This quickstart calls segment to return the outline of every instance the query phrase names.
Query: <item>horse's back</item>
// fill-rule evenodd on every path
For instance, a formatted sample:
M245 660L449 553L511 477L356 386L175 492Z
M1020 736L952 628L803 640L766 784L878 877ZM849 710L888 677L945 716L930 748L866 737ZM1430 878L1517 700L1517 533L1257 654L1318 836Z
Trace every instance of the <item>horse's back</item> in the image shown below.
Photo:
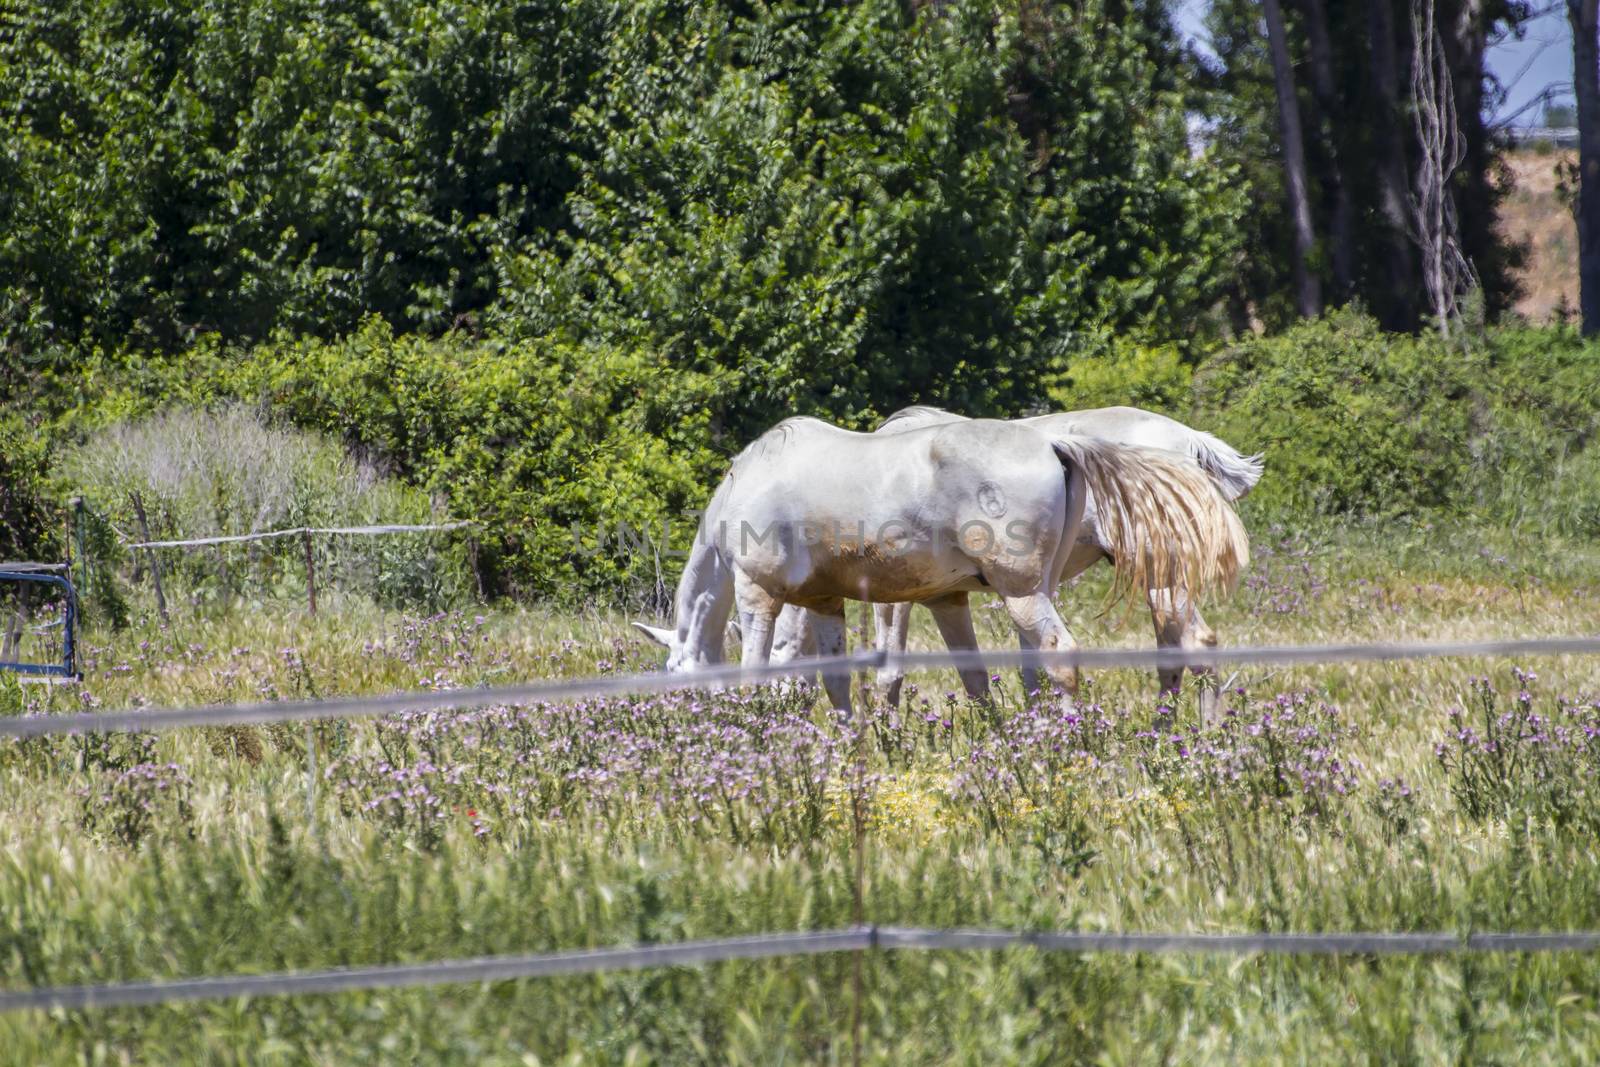
M1038 570L1037 557L1051 553L1067 508L1064 472L1047 436L1026 426L992 420L971 420L886 435L855 434L812 420L790 420L766 434L740 456L719 519L727 550L748 575L761 577L774 593L798 601L830 595L854 595L865 584L883 599L917 599L953 588L991 568Z

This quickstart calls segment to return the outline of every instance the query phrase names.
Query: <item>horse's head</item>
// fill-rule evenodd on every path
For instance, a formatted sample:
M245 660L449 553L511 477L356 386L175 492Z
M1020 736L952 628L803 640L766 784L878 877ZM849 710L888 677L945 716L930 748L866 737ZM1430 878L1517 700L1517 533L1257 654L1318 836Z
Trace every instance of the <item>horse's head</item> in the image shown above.
M641 622L635 622L631 625L651 642L667 649L668 655L665 668L668 673L680 673L692 670L696 667L692 656L686 654L684 645L677 631L672 628L655 627Z
M736 622L730 620L721 631L722 641L702 649L693 648L676 629L652 626L641 622L631 623L650 642L666 649L668 653L665 669L668 673L684 673L716 666L723 662L723 650L727 642L739 640L740 632Z

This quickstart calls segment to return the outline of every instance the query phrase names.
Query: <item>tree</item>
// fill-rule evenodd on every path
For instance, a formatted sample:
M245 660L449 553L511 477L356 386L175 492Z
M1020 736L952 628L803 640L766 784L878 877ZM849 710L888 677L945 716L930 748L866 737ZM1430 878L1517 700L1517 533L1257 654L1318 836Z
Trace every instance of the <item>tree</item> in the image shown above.
M1180 342L1202 335L1227 265L1236 257L1244 200L1228 167L1191 151L1183 96L1159 5L1088 1L1072 4L955 2L909 9L897 0L841 5L783 2L764 5L653 0L638 4L608 46L592 105L579 113L577 134L591 145L569 203L574 227L551 241L525 243L502 260L505 328L655 352L704 386L693 402L711 411L730 446L797 412L858 424L909 402L938 403L973 412L1014 412L1042 402L1053 378L1115 334Z
M1374 136L1377 201L1383 252L1380 257L1386 282L1384 299L1372 302L1380 321L1389 329L1409 330L1415 327L1417 319L1411 295L1415 288L1412 246L1408 239L1408 152L1400 120L1402 104L1392 0L1367 0L1368 34L1371 44L1369 71L1372 100L1370 111Z
M1411 108L1419 156L1411 202L1411 232L1421 255L1423 281L1440 335L1448 337L1461 291L1470 282L1471 268L1461 249L1456 207L1451 186L1457 170L1466 158L1467 148L1457 121L1456 95L1435 21L1434 0L1412 0L1411 22L1413 43Z
M1261 0L1270 47L1278 111L1287 205L1292 222L1293 246L1292 268L1297 312L1303 317L1316 317L1322 311L1321 282L1311 263L1315 242L1300 116L1284 19L1278 0Z
M1336 65L1324 0L1297 0L1308 43L1315 118L1313 143L1322 146L1322 174L1328 204L1331 278L1334 304L1344 304L1353 293L1357 252L1354 234L1354 208L1349 185L1344 176L1337 128L1346 118L1337 88Z
M1368 0L1343 5L1317 0L1277 0L1275 12L1255 0L1213 0L1207 17L1217 58L1208 71L1211 90L1205 104L1215 145L1248 176L1258 210L1249 217L1251 256L1239 265L1238 282L1249 319L1278 327L1300 312L1304 288L1297 271L1308 232L1319 239L1309 263L1331 304L1352 297L1367 306L1390 329L1410 330L1428 313L1420 253L1412 239L1410 200L1422 150L1412 119L1409 60L1413 49L1408 0ZM1517 290L1518 246L1496 225L1500 200L1508 193L1499 147L1480 115L1486 92L1498 92L1483 59L1489 36L1514 30L1530 9L1519 0L1434 0L1445 68L1439 80L1450 94L1465 157L1446 186L1461 249L1478 278L1490 318L1510 307ZM1307 192L1304 201L1294 193L1283 123L1301 122ZM1294 110L1286 107L1295 75L1305 79ZM1276 162L1271 174L1254 161L1269 153ZM1302 206L1309 201L1309 228Z
M1574 83L1579 141L1579 190L1576 207L1579 253L1581 328L1586 337L1600 333L1600 14L1600 0L1567 0L1567 10L1574 41Z

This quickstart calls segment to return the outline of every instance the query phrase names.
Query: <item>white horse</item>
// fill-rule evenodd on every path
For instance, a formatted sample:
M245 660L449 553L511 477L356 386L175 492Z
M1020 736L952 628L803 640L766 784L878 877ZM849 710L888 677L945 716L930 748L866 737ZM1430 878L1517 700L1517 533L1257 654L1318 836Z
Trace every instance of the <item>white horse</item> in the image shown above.
M929 602L987 589L1001 596L1027 650L1077 647L1050 601L1077 543L1085 506L1091 497L1125 587L1206 590L1235 580L1244 532L1232 510L1204 473L1186 457L1017 423L958 420L891 433L853 434L814 419L796 418L783 422L740 453L708 505L676 593L674 627L636 626L668 649L667 671L684 671L721 662L728 613L737 606L745 667L767 664L778 614L787 605L809 610L817 652L829 656L844 652L844 599ZM834 707L849 709L849 675L836 673L823 679ZM1077 670L1052 664L1046 671L1069 695L1077 693ZM946 633L947 640L974 648L969 619L965 634Z
M1262 475L1261 456L1246 456L1214 436L1157 413L1130 407L1110 407L1017 420L1047 433L1084 435L1130 447L1161 449L1190 456L1212 480L1229 503L1247 495ZM1215 646L1218 640L1191 597L1180 587L1154 587L1143 590L1150 608L1158 647L1193 648ZM1069 580L1103 558L1116 563L1115 544L1101 527L1100 514L1092 495L1062 576ZM966 592L955 592L925 602L951 649L971 647L972 625ZM774 638L773 662L782 663L815 652L810 617L798 607L785 607ZM912 603L874 604L876 646L879 650L906 651ZM889 417L876 433L887 434L962 421L961 416L932 407L909 407ZM897 706L905 672L897 666L878 672L890 704ZM987 674L981 670L961 674L968 694L978 699L988 694ZM1158 676L1162 691L1175 691L1181 686L1183 667L1159 669ZM1200 694L1200 713L1209 717L1217 699L1213 688L1206 684ZM1210 667L1193 665L1189 669L1204 682L1212 680ZM1228 545L1225 550L1237 553L1242 564L1249 547Z

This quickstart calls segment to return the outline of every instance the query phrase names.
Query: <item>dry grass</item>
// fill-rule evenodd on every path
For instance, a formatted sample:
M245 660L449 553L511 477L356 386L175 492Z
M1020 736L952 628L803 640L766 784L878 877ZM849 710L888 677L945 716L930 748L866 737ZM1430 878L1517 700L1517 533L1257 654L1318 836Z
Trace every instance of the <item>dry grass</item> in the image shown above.
M1500 230L1509 238L1528 243L1528 261L1520 277L1524 292L1514 309L1532 322L1543 322L1578 305L1577 244L1575 222L1560 193L1560 166L1574 164L1576 154L1570 151L1521 151L1507 154L1506 161L1514 183L1512 193L1501 206Z

